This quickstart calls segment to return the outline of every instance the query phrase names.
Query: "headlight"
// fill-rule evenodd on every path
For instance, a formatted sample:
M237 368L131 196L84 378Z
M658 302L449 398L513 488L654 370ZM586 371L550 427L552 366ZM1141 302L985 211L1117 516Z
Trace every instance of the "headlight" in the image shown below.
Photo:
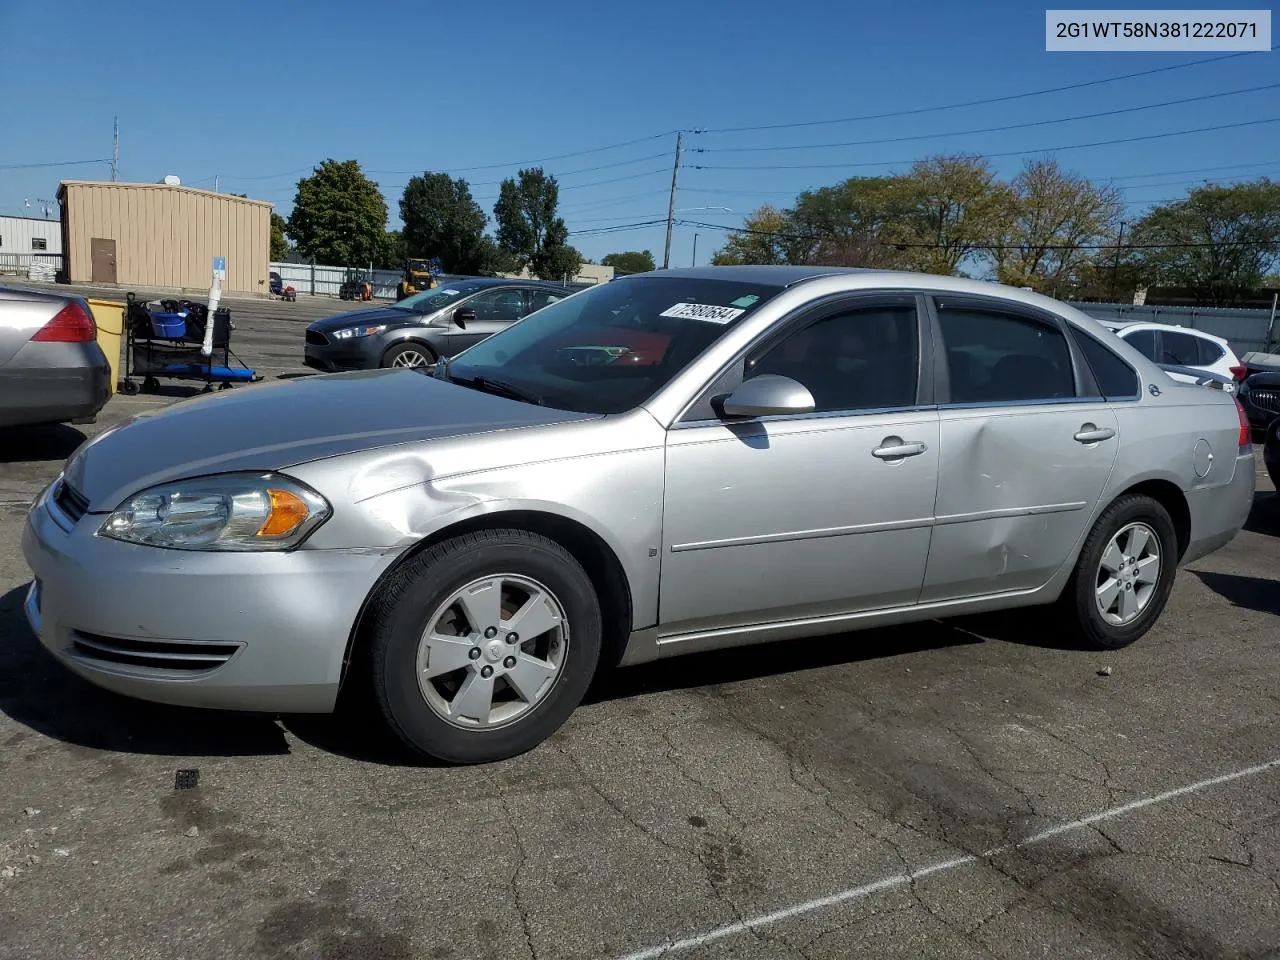
M279 551L294 548L331 515L331 507L319 494L295 480L273 474L227 474L160 485L135 494L115 510L98 531L103 536L127 542L174 549L212 551Z
M368 325L341 329L334 331L333 336L337 339L342 340L365 337L381 333L387 329L387 325Z

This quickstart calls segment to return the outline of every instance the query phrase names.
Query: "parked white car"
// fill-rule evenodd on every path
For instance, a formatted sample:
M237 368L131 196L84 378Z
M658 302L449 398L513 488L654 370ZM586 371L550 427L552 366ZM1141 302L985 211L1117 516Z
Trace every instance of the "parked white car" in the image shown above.
M1213 373L1226 378L1231 382L1229 392L1234 394L1247 371L1226 340L1203 331L1156 322L1098 320L1106 327L1114 332L1145 357L1162 366L1180 366ZM1167 374L1177 380L1195 383L1195 376L1166 370Z

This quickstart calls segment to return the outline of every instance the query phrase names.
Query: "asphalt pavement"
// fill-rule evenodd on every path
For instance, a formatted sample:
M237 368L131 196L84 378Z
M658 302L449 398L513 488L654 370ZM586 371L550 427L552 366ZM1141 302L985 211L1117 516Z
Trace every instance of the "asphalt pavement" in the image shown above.
M1280 958L1280 693L1280 509L1259 463L1259 495L1248 527L1229 547L1181 572L1168 610L1147 638L1113 655L1060 648L1035 613L912 626L686 658L620 672L547 744L516 760L480 768L427 767L409 760L358 706L333 717L254 717L165 708L115 697L70 676L41 651L20 613L28 575L18 547L27 504L81 439L144 407L175 402L191 388L167 387L163 397L115 397L96 424L0 434L0 958L272 958L416 960L687 957L702 958L1002 957ZM304 320L351 304L261 301L235 306L234 352L270 379L299 374Z

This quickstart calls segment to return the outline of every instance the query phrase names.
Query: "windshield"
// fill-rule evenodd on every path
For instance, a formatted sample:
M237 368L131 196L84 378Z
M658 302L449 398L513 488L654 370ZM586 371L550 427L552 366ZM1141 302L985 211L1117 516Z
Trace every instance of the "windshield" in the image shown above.
M474 292L479 288L473 285L458 284L429 289L410 296L394 304L395 308L422 314L432 313L444 308L450 303Z
M437 367L437 375L461 382L496 382L558 409L597 414L619 413L634 408L652 396L743 317L779 292L779 287L733 281L672 277L635 277L603 284L553 303Z

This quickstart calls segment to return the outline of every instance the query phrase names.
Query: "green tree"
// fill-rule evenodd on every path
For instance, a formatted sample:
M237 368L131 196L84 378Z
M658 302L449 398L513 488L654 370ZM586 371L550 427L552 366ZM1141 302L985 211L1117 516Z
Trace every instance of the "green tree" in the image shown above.
M788 255L788 236L794 228L785 212L768 205L763 205L745 218L741 230L732 232L728 236L724 247L714 253L711 258L712 265L775 265L793 262Z
M1012 183L1013 212L993 254L998 280L1052 294L1095 281L1096 271L1090 269L1098 252L1091 248L1115 240L1124 204L1116 188L1097 185L1084 177L1062 170L1054 159L1029 161Z
M321 263L336 265L359 265L379 260L385 246L387 206L376 184L364 175L357 161L338 161L327 159L317 166L312 175L299 181L287 229L302 254Z
M602 258L601 264L605 266L612 266L620 274L628 274L648 272L656 270L656 264L652 253L648 250L642 251L630 251L611 253Z
M1134 248L1129 257L1145 283L1188 289L1201 304L1228 306L1260 287L1266 274L1280 265L1280 184L1265 178L1230 186L1209 185L1192 189L1185 199L1154 208L1136 224L1128 241Z
M399 205L401 219L404 223L405 248L408 255L417 258L439 258L445 273L478 274L490 266L491 245L485 243L484 232L487 220L482 208L474 201L466 180L450 178L446 173L427 173L411 178L405 189Z
M582 263L582 255L568 244L568 231L563 219L557 215L558 197L558 182L539 168L519 170L517 177L503 180L494 210L497 227L497 244L506 260L518 270L528 267L535 276L550 279L558 279L566 275L575 276Z
M1005 232L1015 207L1015 198L1011 186L999 180L983 158L963 156L938 156L915 162L908 173L894 178L892 203L894 216L885 233L887 240L900 246L905 268L922 272L947 275L957 274L960 266Z
M391 270L402 270L406 258L404 238L401 231L385 231L379 255L374 260L375 268Z
M281 215L271 212L271 226L269 252L269 259L273 262L283 261L289 254L289 243L286 235L287 227L287 222Z
M900 265L901 254L885 240L891 225L906 212L901 208L902 192L897 187L897 179L892 177L856 177L832 186L801 193L793 209L787 213L794 238L788 242L786 252L791 262L853 267L891 268Z

